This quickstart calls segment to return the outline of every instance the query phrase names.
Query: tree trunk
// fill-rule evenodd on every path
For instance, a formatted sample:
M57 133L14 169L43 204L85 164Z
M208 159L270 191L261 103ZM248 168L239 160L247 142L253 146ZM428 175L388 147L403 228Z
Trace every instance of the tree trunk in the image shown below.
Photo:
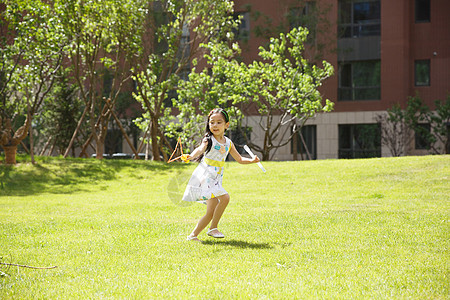
M262 160L265 161L269 161L270 159L270 151L268 150L264 150L262 154Z
M296 161L298 160L298 154L297 150L298 144L297 134L296 132L293 136L292 141L293 156L293 160ZM294 119L292 123L293 123L293 130L296 130L296 119Z
M122 125L122 124L117 116L113 111L111 107L112 106L109 106L109 98L107 102L107 103L109 107L110 107L110 112L114 118L123 136L126 140L130 148L133 152L135 156L135 159L139 159L139 157L138 153L133 144L129 138L128 135Z
M39 155L41 156L45 156L44 155L48 147L49 146L52 139L52 135L47 141L44 146Z
M156 118L154 117L152 118L151 135L152 144L153 160L156 161L160 161L160 155L158 141L158 122Z
M96 159L103 159L104 151L105 147L105 143L107 132L107 119L105 118L109 118L109 116L107 117L103 115L100 117L101 119L99 126L101 126L100 129L98 136L94 135L96 142Z
M5 164L12 165L12 164L16 164L16 158L17 146L2 146L4 150L5 156Z
M305 141L302 133L300 129L299 133L303 147L304 147L307 155L308 160L312 160L312 158L309 151L308 147Z
M444 146L445 147L444 152L446 154L450 154L450 139L448 136L446 142Z
M96 143L96 159L103 159L104 149L104 140L100 139L98 139L98 141Z
M32 164L36 164L34 154L34 139L32 126L31 125L29 130L30 146L30 154L31 162Z
M84 110L82 115L79 120L77 126L67 147L63 157L66 158L69 154L70 149L71 149L77 135L83 123L84 118L88 111L89 105L87 105Z

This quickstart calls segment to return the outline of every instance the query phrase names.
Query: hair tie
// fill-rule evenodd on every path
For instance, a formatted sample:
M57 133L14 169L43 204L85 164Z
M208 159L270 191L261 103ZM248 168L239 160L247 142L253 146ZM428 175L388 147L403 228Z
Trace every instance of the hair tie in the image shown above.
M216 109L212 109L209 113L209 116L213 114L214 113L222 113L224 115L226 123L227 122L229 122L229 116L228 114L224 109L220 108L214 108Z
M224 115L226 119L226 122L229 122L229 116L227 112L225 110L221 109L221 111Z

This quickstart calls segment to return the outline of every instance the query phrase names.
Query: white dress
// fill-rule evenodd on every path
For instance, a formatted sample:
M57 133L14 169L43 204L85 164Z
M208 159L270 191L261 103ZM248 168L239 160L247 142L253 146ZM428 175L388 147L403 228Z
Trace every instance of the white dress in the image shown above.
M188 183L182 199L184 201L194 201L204 203L209 199L217 197L228 193L222 186L222 182L224 170L225 160L230 150L232 141L229 138L225 137L225 144L219 143L213 136L211 137L212 143L211 150L204 156L192 175Z

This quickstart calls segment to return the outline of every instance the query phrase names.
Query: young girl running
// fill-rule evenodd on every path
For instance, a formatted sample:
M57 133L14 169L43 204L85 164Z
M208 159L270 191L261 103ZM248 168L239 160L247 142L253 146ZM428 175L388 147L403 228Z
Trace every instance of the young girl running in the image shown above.
M191 234L187 238L187 240L200 241L197 237L204 228L211 222L210 227L206 234L215 238L222 238L225 236L217 229L219 221L229 202L230 198L226 190L222 186L222 182L225 160L229 152L239 164L247 164L260 162L258 157L251 159L243 157L239 154L234 145L228 137L224 136L225 131L229 126L229 117L226 111L220 108L216 108L209 113L206 128L206 133L200 146L195 149L191 154L187 155L187 160L195 160L200 162L198 166L194 171L183 196L183 201L195 201L207 204L206 214L201 218Z

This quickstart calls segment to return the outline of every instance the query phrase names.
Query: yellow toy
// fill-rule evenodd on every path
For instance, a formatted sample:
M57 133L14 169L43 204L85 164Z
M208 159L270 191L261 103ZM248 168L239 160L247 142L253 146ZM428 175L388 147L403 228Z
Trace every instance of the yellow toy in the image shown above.
M189 160L188 159L188 154L183 154L183 151L181 142L181 138L179 138L177 142L176 146L173 152L168 161L168 163L170 163L179 159L181 159L183 162L188 163L191 161ZM177 157L172 159L172 158L176 152L179 144L180 148L181 155Z

